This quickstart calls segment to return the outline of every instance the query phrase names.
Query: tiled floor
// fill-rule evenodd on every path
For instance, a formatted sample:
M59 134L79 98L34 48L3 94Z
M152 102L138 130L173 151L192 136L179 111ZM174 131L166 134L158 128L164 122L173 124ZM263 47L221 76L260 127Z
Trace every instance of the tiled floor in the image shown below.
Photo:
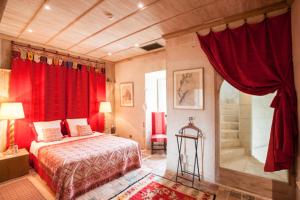
M151 172L158 175L163 176L169 179L175 180L175 173L170 171L166 170L166 155L162 153L160 154L155 154L151 155L147 152L143 152L143 166L139 169L128 173L124 176L114 180L87 193L78 198L78 200L104 200L109 198L117 194L128 186L133 182L139 179L145 175ZM197 183L193 186L201 190L216 194L216 200L261 200L264 198L256 197L248 193L244 193L235 189L206 182L202 181ZM48 200L55 200L55 195L49 188L46 184L33 169L30 173L27 177L44 196ZM182 184L189 185L186 181Z
M240 157L226 161L221 163L221 167L238 171L258 176L271 179L280 181L284 182L288 182L288 174L287 170L278 171L270 173L271 172L264 172L264 165L252 156L247 156L245 155Z

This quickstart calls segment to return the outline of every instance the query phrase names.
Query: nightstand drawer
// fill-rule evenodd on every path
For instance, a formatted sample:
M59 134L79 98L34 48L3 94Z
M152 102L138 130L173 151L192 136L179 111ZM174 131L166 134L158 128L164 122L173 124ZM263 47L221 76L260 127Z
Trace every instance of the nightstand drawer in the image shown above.
M15 155L5 156L0 159L0 182L19 177L25 175L29 172L29 155L27 151L22 149L17 155Z

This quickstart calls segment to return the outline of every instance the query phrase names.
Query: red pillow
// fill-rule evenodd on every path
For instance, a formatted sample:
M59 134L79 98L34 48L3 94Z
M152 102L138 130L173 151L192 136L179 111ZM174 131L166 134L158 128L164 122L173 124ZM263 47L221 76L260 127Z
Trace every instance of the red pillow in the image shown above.
M63 135L64 136L68 136L69 134L68 133L68 129L66 120L62 120L61 123L61 132Z

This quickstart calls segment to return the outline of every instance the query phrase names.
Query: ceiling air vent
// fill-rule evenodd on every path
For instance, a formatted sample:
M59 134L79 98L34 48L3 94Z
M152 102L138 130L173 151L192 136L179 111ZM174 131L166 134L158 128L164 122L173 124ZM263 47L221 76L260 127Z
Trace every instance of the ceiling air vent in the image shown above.
M141 47L140 48L146 51L150 51L164 47L160 44L158 43L151 43L153 44L149 44Z

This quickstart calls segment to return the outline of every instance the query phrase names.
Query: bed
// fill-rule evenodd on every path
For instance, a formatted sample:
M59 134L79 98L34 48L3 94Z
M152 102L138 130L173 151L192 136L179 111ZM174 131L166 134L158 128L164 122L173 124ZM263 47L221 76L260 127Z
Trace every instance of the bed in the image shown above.
M31 157L35 168L39 174L47 183L56 194L56 199L63 200L68 199L72 199L88 191L124 174L128 171L141 167L141 157L140 148L137 142L127 139L99 133L94 133L93 135L76 137L67 137L62 140L46 143L33 141L30 148Z

